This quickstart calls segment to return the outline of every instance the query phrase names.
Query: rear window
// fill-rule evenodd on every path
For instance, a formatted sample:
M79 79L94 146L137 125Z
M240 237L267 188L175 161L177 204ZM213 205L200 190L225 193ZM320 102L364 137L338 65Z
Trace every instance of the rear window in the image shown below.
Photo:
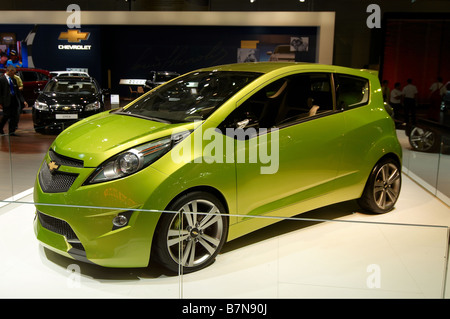
M364 78L346 75L340 74L337 77L337 104L338 108L346 108L344 109L352 108L364 105L368 103L369 99L369 80Z

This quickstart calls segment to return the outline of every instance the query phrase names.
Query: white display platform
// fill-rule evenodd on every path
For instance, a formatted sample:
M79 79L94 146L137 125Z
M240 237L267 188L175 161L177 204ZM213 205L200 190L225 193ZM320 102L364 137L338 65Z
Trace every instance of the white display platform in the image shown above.
M320 219L315 221L283 221L226 244L222 252L212 266L198 272L182 276L170 276L159 266L140 269L110 269L71 260L44 249L36 240L33 230L34 205L25 203L8 205L0 208L0 298L443 298L448 298L450 285L445 283L448 246L448 227L450 223L450 208L444 204L404 175L401 195L394 211L381 215L362 214L354 201L331 206L303 214L297 217ZM429 227L411 226L402 224L433 225L446 227ZM20 200L31 202L31 194Z

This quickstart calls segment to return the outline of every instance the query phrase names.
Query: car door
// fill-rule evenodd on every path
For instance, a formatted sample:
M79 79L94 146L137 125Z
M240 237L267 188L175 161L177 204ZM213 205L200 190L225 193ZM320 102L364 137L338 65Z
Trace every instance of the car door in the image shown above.
M341 154L343 127L342 112L334 108L334 91L331 75L327 73L302 73L284 77L264 87L241 104L228 118L228 126L241 127L241 131L235 130L235 151L237 186L237 211L239 215L293 216L301 212L295 205L319 198L331 189L338 170Z

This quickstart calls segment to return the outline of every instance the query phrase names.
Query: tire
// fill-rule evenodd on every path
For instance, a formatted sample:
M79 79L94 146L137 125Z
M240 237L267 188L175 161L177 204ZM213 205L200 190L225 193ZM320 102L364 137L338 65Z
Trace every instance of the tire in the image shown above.
M166 268L172 272L177 273L188 273L196 271L206 267L213 263L216 257L226 240L228 232L228 220L224 206L217 198L210 194L205 192L193 192L182 196L173 202L166 210L179 213L163 213L158 224L157 230L155 234L155 248L157 261Z
M400 193L401 185L401 168L399 163L392 159L385 159L377 163L371 173L367 182L361 198L358 199L358 204L364 209L373 213L386 213L393 209Z

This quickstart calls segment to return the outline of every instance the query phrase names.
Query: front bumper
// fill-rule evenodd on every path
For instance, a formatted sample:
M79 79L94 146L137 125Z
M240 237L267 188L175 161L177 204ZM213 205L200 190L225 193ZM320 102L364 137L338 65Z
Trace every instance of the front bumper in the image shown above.
M85 111L81 112L77 111L71 111L65 112L57 111L44 111L36 110L33 106L32 112L32 116L33 120L34 128L43 130L47 128L55 130L62 130L82 119L86 118L101 112L101 109L90 111Z
M53 159L47 154L36 180L34 191L34 199L37 212L34 224L35 233L38 240L46 247L58 253L71 258L108 267L146 267L149 261L153 236L156 227L162 210L168 204L164 202L164 196L158 193L158 186L166 181L167 176L155 170L150 167L126 178L99 184L83 186L83 183L95 168L78 167L61 165L56 174L49 174L47 165ZM120 214L127 214L128 222L122 227L114 226L113 219ZM69 184L65 176L71 176ZM147 210L150 204L152 211Z

